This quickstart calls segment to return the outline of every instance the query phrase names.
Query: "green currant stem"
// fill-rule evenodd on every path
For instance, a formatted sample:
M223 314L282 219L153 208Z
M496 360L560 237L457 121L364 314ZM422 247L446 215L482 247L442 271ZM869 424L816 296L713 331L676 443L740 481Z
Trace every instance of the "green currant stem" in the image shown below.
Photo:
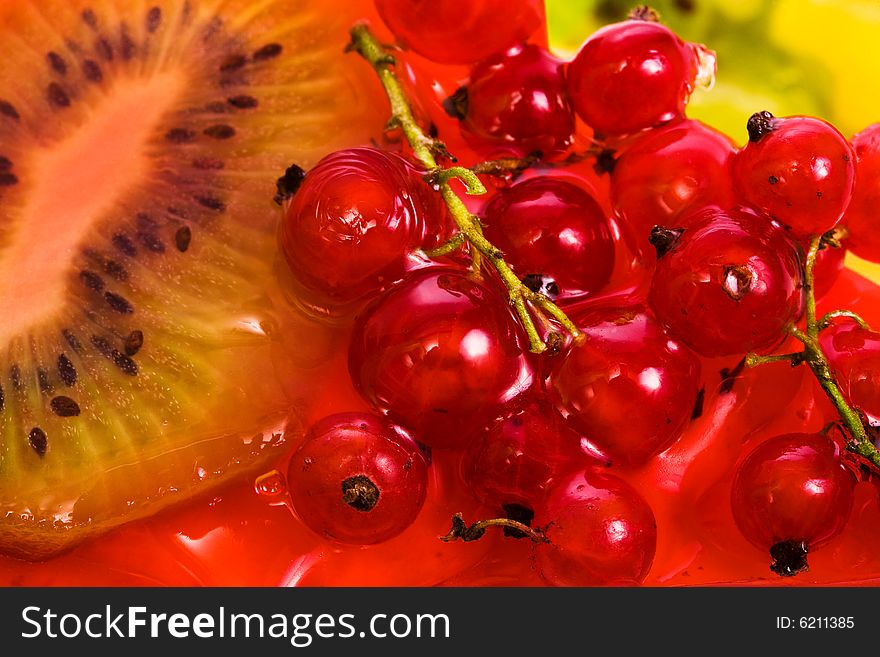
M583 342L584 335L563 312L545 295L533 292L522 283L504 259L504 254L484 237L479 220L471 214L451 184L453 179L462 180L469 195L485 194L486 190L474 171L463 167L440 168L436 155L448 155L441 143L427 136L417 123L406 95L393 69L395 60L376 39L365 24L356 24L351 31L351 49L359 53L374 69L387 95L391 108L392 119L388 123L389 128L399 128L410 146L416 159L430 171L426 179L437 186L463 239L455 240L458 236L426 254L447 254L467 243L473 247L472 256L475 269L479 271L482 257L489 262L497 271L508 291L509 299L517 314L528 337L532 353L543 353L548 345L540 335L531 314L547 313L561 324L572 336L576 343Z
M863 326L867 326L861 318L848 311L835 311L827 314L819 321L816 316L816 302L814 290L814 268L821 241L819 236L810 241L805 266L805 280L804 287L806 295L805 331L793 326L788 332L805 346L802 352L767 356L748 354L745 363L750 367L773 362L788 361L795 365L806 363L824 391L836 408L844 425L852 439L848 446L849 449L870 461L875 467L880 468L880 453L869 438L859 415L848 403L837 385L826 357L819 343L819 333L826 321L838 316L854 317Z
M857 314L847 310L836 310L826 313L818 322L818 327L820 331L826 329L830 326L832 319L844 317L854 320L860 327L866 330L870 330L870 328L866 321Z

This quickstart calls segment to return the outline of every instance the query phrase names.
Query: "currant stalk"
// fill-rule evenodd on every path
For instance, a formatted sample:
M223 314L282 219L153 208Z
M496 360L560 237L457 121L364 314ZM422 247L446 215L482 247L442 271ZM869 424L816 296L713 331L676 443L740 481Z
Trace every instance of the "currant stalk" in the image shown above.
M504 259L504 254L484 237L479 220L471 213L451 185L451 181L456 179L464 183L467 195L481 195L486 193L486 189L473 170L459 166L444 168L438 164L437 157L451 158L442 143L426 135L415 119L408 98L394 71L395 59L381 45L366 25L361 23L352 28L350 49L356 51L373 67L387 95L391 108L391 118L388 124L388 129L400 129L412 149L414 157L429 170L426 181L437 187L459 231L447 243L427 252L428 257L435 257L453 252L467 243L471 246L474 269L479 272L483 258L495 268L507 289L510 301L516 312L529 339L530 349L533 353L542 353L548 349L548 345L558 341L558 337L551 336L545 341L539 333L531 313L543 324L547 314L554 319L579 343L583 341L584 335L558 306L548 297L525 286Z
M866 322L856 314L846 310L834 310L817 319L814 279L815 264L823 239L820 235L811 239L805 262L805 284L806 302L804 331L793 325L788 332L805 346L801 352L763 356L753 353L748 354L745 361L747 366L752 367L770 362L789 361L793 366L806 363L824 391L836 408L843 424L851 438L848 449L866 459L876 468L880 468L880 453L869 437L858 412L849 405L834 378L828 360L820 346L819 333L830 325L830 320L837 317L847 317L853 319L863 328L867 328Z

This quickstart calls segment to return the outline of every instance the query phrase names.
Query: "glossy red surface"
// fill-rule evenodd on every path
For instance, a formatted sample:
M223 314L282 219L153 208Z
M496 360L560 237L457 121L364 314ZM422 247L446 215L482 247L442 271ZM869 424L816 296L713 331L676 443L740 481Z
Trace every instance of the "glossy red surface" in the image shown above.
M499 191L487 205L482 214L486 236L506 254L520 278L530 274L548 275L558 286L558 298L565 299L595 292L607 285L614 269L615 243L606 213L595 198L571 182L548 176L526 180Z
M544 580L556 586L636 585L648 574L655 553L657 536L655 519L650 507L635 489L613 475L587 469L563 479L550 491L546 500L536 511L535 525L546 528L547 544L535 544L533 552L536 569Z
M629 20L600 28L586 40L567 69L568 87L576 111L585 122L601 135L610 136L631 134L684 116L685 105L694 87L699 67L695 51L668 28L660 23L638 20Z
M358 545L380 543L402 532L415 520L425 500L427 485L427 466L418 446L409 438L399 433L383 417L362 413L340 413L323 418L311 427L291 459L288 469L289 490L294 510L301 520L315 532L331 540Z
M834 126L818 118L795 116L772 119L772 128L757 141L750 141L735 156L733 162L733 179L738 192L743 200L791 229L792 233L801 238L822 234L833 228L840 220L852 196L855 179L855 154L843 136Z
M497 289L473 280L466 269L441 269L414 272L403 283L379 298L359 317L354 329L349 355L349 369L352 379L364 398L433 447L462 445L484 422L490 420L496 408L529 385L531 374L526 370L514 319Z
M860 257L873 262L880 262L880 223L877 219L877 209L880 205L880 122L867 127L851 138L851 144L856 156L856 180L852 199L845 213L842 221L848 232L845 245Z
M650 294L650 304L661 323L668 327L673 335L703 356L722 356L770 349L780 343L789 325L799 318L802 308L802 275L797 251L782 231L773 226L763 217L738 209L727 211L709 209L693 220L672 249L658 260Z

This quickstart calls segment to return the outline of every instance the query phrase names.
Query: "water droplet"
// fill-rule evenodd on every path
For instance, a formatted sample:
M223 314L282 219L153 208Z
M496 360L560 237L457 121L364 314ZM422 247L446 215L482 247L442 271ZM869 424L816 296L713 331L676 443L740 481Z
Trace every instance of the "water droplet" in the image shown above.
M698 68L695 83L698 86L708 91L714 86L716 77L717 57L715 51L711 50L700 44L692 44L697 60Z
M207 476L207 471L203 466L198 466L195 470L195 475L199 481L203 481Z
M257 477L254 483L255 491L260 495L270 497L277 497L287 492L286 482L282 473L277 470L273 470Z

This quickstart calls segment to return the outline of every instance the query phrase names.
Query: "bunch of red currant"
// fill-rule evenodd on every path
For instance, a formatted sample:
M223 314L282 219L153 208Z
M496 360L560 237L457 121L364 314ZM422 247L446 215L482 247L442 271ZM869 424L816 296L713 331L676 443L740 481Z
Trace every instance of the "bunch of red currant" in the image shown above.
M880 336L849 310L816 315L816 298L828 291L842 267L845 248L880 263L880 237L872 213L880 197L880 126L872 126L849 141L822 119L757 112L747 122L748 141L742 146L685 113L694 88L711 85L716 70L713 52L678 38L645 7L589 36L571 62L558 59L542 45L543 11L540 1L376 0L377 8L400 47L383 47L366 25L354 27L352 48L372 65L389 97L392 115L383 147L354 148L331 154L306 173L293 166L278 183L285 213L280 238L299 301L314 314L350 327L348 366L353 385L376 412L329 416L311 428L290 462L289 482L293 506L303 522L332 541L372 544L401 533L415 519L425 499L432 449L459 454L461 481L497 517L468 524L458 515L445 539L475 540L493 525L533 542L533 567L546 582L558 585L634 584L643 581L655 557L658 529L650 503L624 476L654 462L700 416L707 395L724 394L746 368L777 360L810 368L839 416L822 432L793 432L731 447L738 460L728 498L736 525L747 539L770 554L773 572L790 576L806 569L806 555L839 533L848 521L856 478L871 477L880 465L872 422L880 415Z

